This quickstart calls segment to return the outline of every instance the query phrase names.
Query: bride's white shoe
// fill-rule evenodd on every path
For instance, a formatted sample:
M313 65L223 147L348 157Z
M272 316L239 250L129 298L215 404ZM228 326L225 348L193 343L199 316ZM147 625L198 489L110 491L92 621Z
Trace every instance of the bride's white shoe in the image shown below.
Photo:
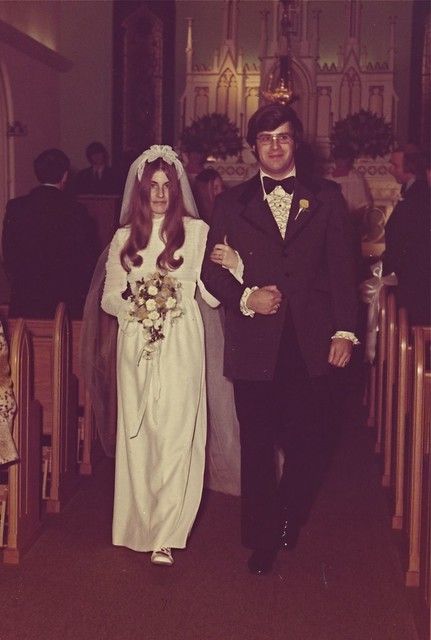
M151 560L152 564L169 566L173 564L174 560L172 554L171 549L167 547L163 547L153 551L151 556Z

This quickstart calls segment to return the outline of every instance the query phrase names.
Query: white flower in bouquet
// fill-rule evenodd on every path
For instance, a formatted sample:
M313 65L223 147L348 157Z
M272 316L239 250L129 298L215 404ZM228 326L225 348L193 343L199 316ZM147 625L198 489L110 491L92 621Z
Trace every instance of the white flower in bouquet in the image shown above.
M174 309L176 306L176 299L172 297L169 297L166 302L166 305L167 309Z
M151 298L152 299L147 300L145 304L145 306L148 311L152 311L156 309L156 302L155 300Z

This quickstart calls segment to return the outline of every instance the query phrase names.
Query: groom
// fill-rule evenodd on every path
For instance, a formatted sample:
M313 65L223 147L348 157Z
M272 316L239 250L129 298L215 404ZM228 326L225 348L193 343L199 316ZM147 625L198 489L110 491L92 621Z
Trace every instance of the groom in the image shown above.
M248 562L249 571L259 575L271 571L279 548L294 548L317 487L324 464L328 407L328 375L331 368L347 366L355 342L356 304L352 235L344 202L338 188L327 181L314 182L295 165L295 154L300 146L302 125L294 110L286 106L272 104L261 107L249 120L247 139L259 162L259 173L248 181L225 192L217 198L201 278L208 289L226 308L224 374L234 380L235 398L241 441L242 542L253 551ZM237 251L243 263L243 285L225 269L211 261L209 257L214 245L226 242ZM282 478L276 476L275 447L281 447L285 460Z

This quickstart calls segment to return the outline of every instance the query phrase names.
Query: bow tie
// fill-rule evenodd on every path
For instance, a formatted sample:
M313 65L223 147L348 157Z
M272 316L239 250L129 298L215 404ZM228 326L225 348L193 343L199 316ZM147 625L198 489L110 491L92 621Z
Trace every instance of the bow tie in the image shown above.
M270 194L277 186L281 186L286 193L292 194L294 189L295 183L295 177L293 176L288 177L281 180L276 180L267 176L263 176L263 183L264 189L266 194Z

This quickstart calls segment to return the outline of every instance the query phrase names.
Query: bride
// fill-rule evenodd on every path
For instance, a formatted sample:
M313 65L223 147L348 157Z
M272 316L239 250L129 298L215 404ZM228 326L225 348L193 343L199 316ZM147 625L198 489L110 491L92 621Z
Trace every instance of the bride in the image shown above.
M198 506L202 482L200 478L190 512L180 540L168 537L162 513L163 525L155 538L146 537L142 532L142 520L135 505L117 497L127 492L136 480L131 470L134 459L141 463L151 450L142 451L141 443L149 436L143 433L143 427L164 415L164 411L172 408L170 420L178 422L180 411L193 406L196 413L196 427L191 444L191 459L201 477L203 461L205 402L204 384L200 376L204 358L203 351L196 360L189 360L188 346L192 341L202 348L201 320L192 301L191 291L196 289L198 305L204 322L209 421L205 481L206 487L239 496L239 436L231 383L222 374L223 333L221 309L211 309L217 302L205 291L198 279L208 225L196 219L198 215L187 177L177 156L170 147L155 145L137 158L130 168L124 193L120 219L121 227L110 246L100 257L86 301L81 346L81 364L91 397L100 438L106 454L114 458L117 449L116 496L114 518L114 542L142 550L155 551L153 562L168 564L174 561L169 547L184 546ZM127 284L158 267L157 260L167 248L165 232L168 226L171 240L175 227L184 233L184 244L175 251L171 248L171 260L183 256L184 262L171 272L177 278L187 277L187 305L191 305L192 313L178 318L163 341L153 361L142 359L142 325L129 319L130 301L124 300ZM127 257L121 258L122 248L132 236L133 223L139 230L141 217L144 224L144 239L139 238L139 249L136 254L144 263L128 270ZM195 384L193 391L187 388L187 403L184 399L185 389L177 384L182 379L185 369L194 371ZM171 351L178 367L180 358L184 356L177 379L170 363ZM138 408L137 399L143 388L148 402ZM186 211L173 215L174 200L181 206L182 200ZM160 504L160 496L151 478L153 497ZM159 189L163 197L151 199L151 189ZM154 463L152 459L145 473L150 477ZM138 488L138 503L147 498ZM101 294L103 288L103 306L110 315L101 311ZM118 377L118 431L116 392ZM130 540L128 527L136 531ZM134 399L133 408L129 394L132 388ZM130 426L132 438L126 437L126 431ZM136 435L130 423L138 427ZM193 243L198 251L192 252ZM144 202L148 206L144 215Z
M174 151L168 146L155 145L140 156L131 167L123 203L128 212L124 225L116 232L110 246L106 268L106 277L101 303L103 310L118 318L117 358L117 389L118 403L113 531L113 543L143 552L151 551L152 563L168 565L173 563L172 548L185 548L201 498L205 461L206 418L205 365L203 324L195 298L196 286L208 305L215 307L219 303L205 289L199 278L208 228L205 222L190 216L186 206L193 207L191 192L183 167Z

